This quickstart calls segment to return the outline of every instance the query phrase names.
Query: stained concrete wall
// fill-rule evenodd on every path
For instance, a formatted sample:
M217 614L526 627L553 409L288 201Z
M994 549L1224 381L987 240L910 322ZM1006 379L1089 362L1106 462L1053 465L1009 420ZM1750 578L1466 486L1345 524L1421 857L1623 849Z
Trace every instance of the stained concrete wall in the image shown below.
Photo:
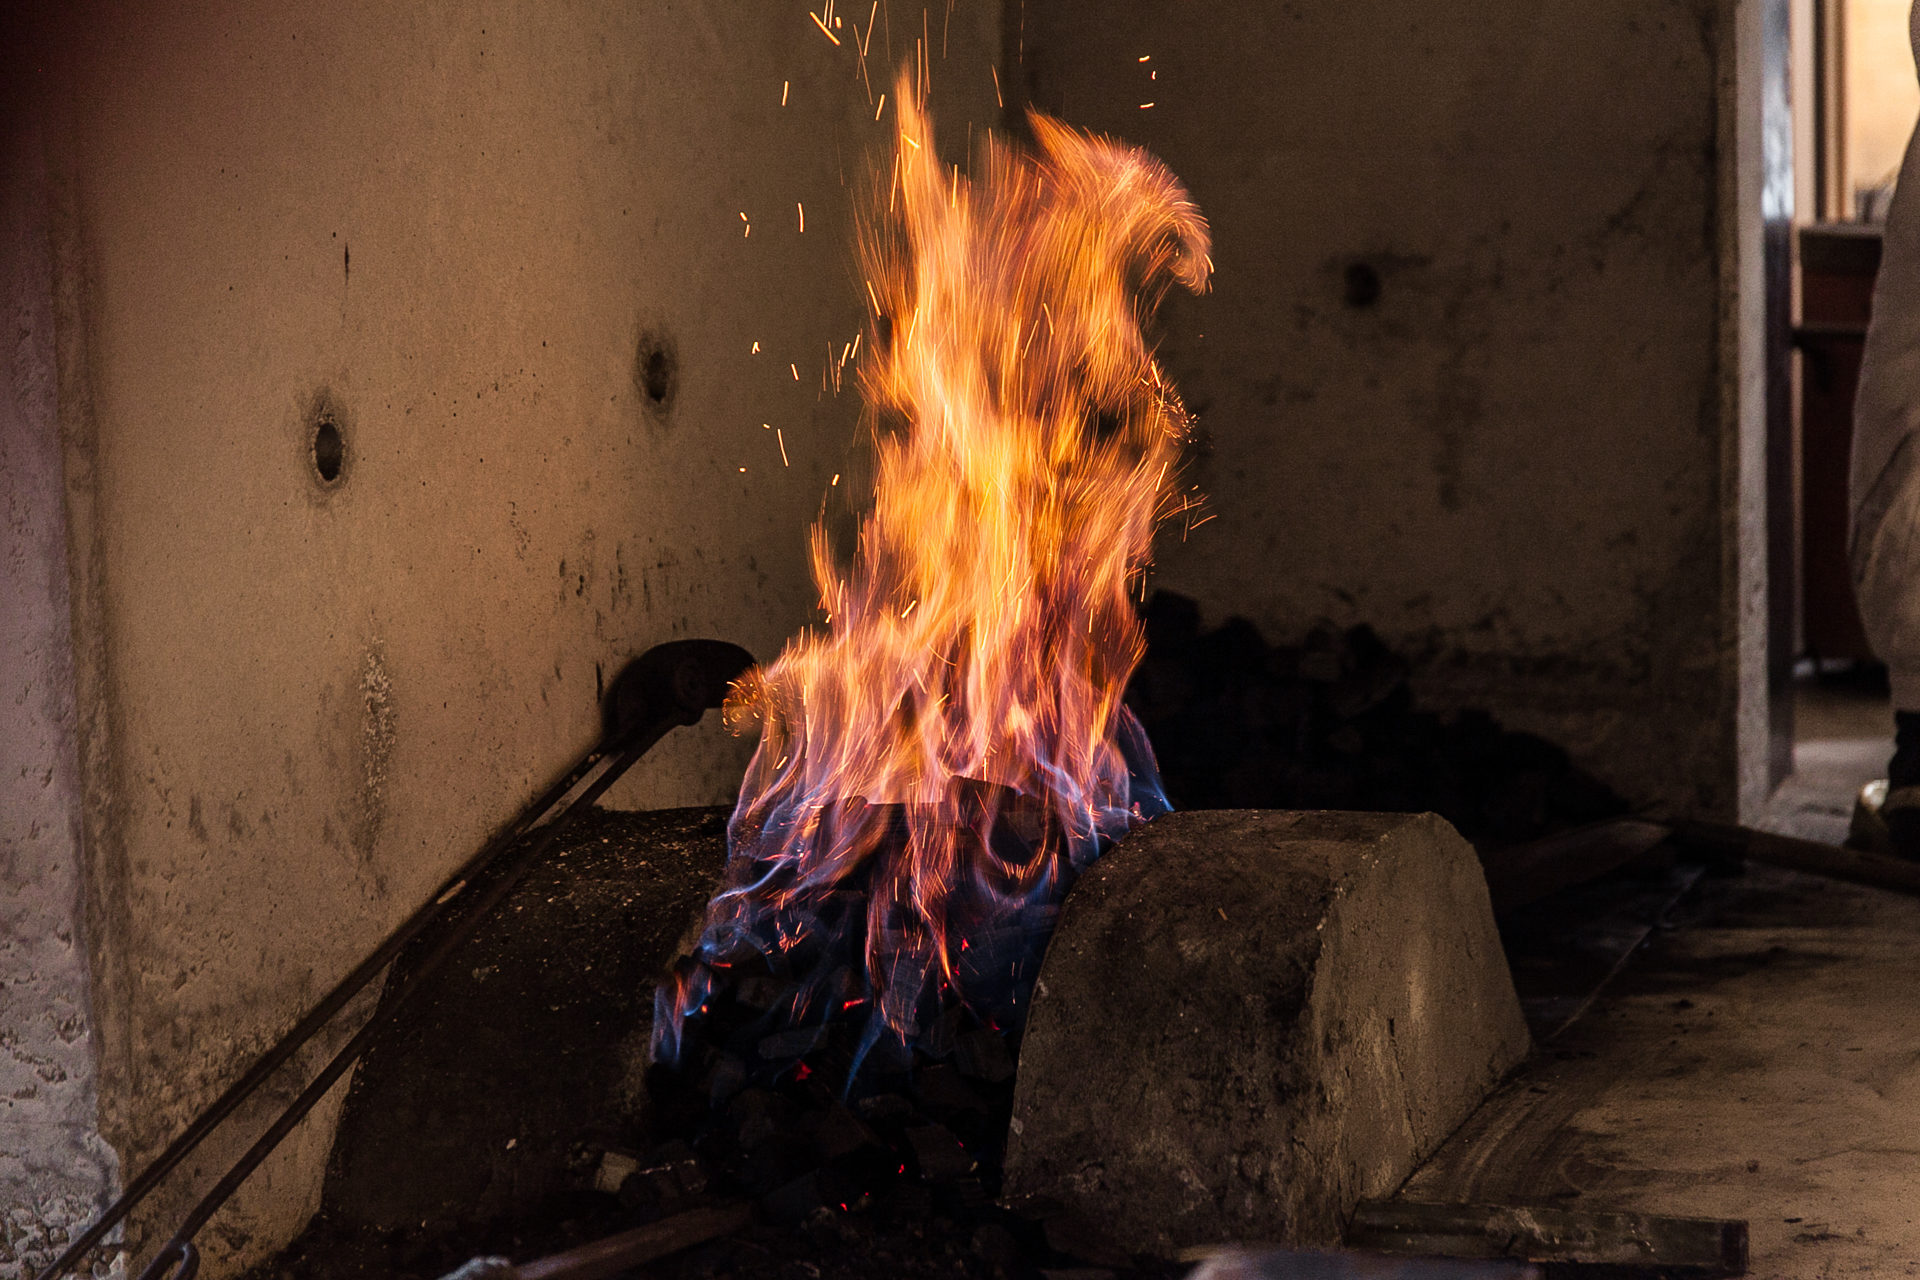
M70 748L79 762L72 791L48 793L46 826L9 875L36 876L35 906L59 914L77 893L76 826L85 834L84 910L44 923L8 919L13 936L49 933L46 1008L82 1009L72 939L85 938L103 1148L87 1148L104 1170L142 1167L179 1126L359 958L499 822L592 741L598 694L621 660L676 636L712 635L744 644L763 656L809 616L803 530L855 464L852 379L836 395L824 367L863 319L851 264L850 195L863 187L866 149L885 142L892 110L876 124L874 103L923 25L894 12L891 28L854 38L867 13L843 12L836 46L809 20L805 5L724 1L259 6L223 1L100 5L51 17L33 52L45 157L13 166L49 192L46 232L9 224L9 248L43 253L37 419L7 423L10 490L24 488L27 561L6 588L34 602L8 661L54 641L71 578L75 712L33 741L29 773ZM202 1236L217 1273L259 1256L296 1229L314 1203L332 1118L324 1106ZM964 2L930 18L936 110L952 137L994 112L990 59L998 52L998 4ZM679 735L642 765L620 798L631 806L722 801L734 789L749 744L712 729ZM265 1118L262 1109L211 1145L135 1223L136 1238L170 1224ZM343 470L324 482L311 447L317 422L344 436ZM50 458L60 461L68 547L47 507ZM10 472L19 434L39 470Z
M10 117L0 143L0 394L0 507L5 513L4 549L0 551L0 801L0 1278L35 1274L57 1254L65 1233L88 1222L115 1186L118 1156L97 1132L98 1080L81 909L81 812L60 443L56 427L56 373L48 196L37 162L41 138L18 117Z
M1155 149L1186 182L1215 228L1215 293L1169 301L1164 361L1200 416L1208 446L1194 473L1217 517L1162 553L1160 582L1198 597L1213 617L1243 611L1275 636L1297 635L1318 619L1369 623L1420 659L1420 695L1434 704L1476 704L1557 739L1636 802L1731 812L1740 786L1735 733L1735 469L1725 373L1720 182L1732 159L1719 136L1728 23L1717 0L1414 4L1396 0L1326 4L1060 0L1009 6L1009 53L1036 104Z

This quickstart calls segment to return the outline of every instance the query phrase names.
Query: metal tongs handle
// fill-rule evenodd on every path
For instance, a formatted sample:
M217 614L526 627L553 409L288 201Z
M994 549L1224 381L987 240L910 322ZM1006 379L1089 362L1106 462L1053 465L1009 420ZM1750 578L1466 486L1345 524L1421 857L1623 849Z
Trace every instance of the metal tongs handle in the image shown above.
M429 926L457 906L466 913L416 966L389 1005L388 1018L406 1003L551 846L555 833L568 819L596 801L626 770L675 726L696 724L707 710L720 707L731 683L753 665L752 656L739 646L712 640L681 640L655 646L628 664L615 679L604 703L605 728L601 741L469 860L197 1118L129 1185L123 1193L37 1280L55 1280L68 1272L146 1197L151 1190ZM173 1267L172 1280L191 1280L199 1264L193 1236L364 1051L384 1021L376 1015L360 1029L194 1208L140 1276L140 1280L159 1280ZM599 764L611 762L477 898L467 892L474 880L563 801Z

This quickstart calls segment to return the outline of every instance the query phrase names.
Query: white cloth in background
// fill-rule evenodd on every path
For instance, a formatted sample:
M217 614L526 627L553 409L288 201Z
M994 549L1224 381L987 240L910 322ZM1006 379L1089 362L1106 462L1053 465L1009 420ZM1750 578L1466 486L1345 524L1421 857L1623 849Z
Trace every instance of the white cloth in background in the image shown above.
M1894 708L1920 711L1920 439L1920 287L1920 135L1910 140L1889 211L1855 409L1850 478L1851 521L1849 555L1862 620L1874 652L1890 666ZM1920 63L1920 4L1910 14L1910 38Z

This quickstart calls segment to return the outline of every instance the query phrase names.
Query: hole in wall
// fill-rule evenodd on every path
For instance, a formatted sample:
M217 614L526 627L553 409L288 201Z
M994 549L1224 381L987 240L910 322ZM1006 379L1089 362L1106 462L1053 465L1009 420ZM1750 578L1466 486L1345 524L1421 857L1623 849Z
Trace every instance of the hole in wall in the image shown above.
M311 449L314 470L321 483L330 485L338 481L343 471L345 459L345 439L332 414L323 412L318 418L313 431Z
M1382 280L1376 268L1364 261L1355 261L1346 267L1344 273L1344 301L1349 307L1360 308L1371 307L1379 301L1382 290Z
M678 374L677 357L673 340L662 331L650 329L642 331L637 346L634 369L635 383L644 407L656 415L663 417L670 412L677 390Z

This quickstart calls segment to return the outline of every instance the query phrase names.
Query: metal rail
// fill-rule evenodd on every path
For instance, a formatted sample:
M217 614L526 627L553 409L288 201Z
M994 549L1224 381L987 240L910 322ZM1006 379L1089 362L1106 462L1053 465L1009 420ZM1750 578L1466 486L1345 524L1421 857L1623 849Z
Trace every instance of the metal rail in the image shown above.
M433 923L457 908L466 912L415 968L391 1002L385 1020L376 1012L201 1200L141 1274L141 1280L156 1280L172 1267L172 1280L191 1280L199 1263L192 1237L364 1051L373 1038L550 847L559 828L576 813L588 807L673 727L697 723L707 710L719 707L731 682L754 663L746 650L720 641L686 640L655 646L624 667L606 696L604 736L593 748L454 873L381 944L175 1138L123 1193L37 1280L56 1280L67 1273L211 1133ZM475 880L567 797L598 765L611 762L478 897L468 893Z

